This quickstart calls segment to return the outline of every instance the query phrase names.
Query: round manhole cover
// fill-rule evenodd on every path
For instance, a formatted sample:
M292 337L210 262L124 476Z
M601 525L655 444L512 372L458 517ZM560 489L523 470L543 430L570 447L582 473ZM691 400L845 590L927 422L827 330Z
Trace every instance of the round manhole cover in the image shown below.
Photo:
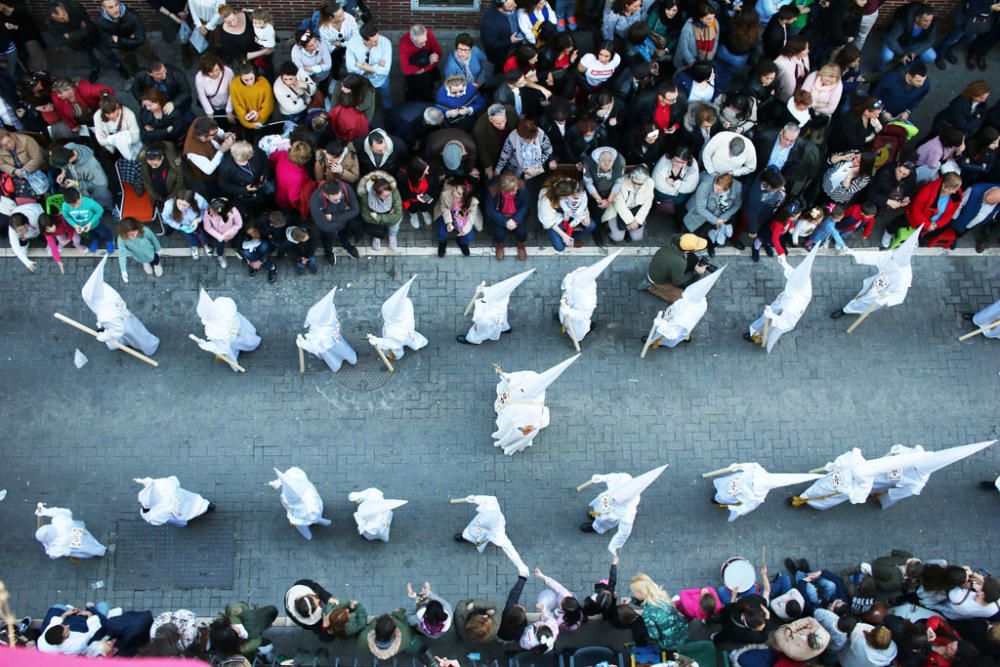
M370 392L387 384L394 374L389 372L380 359L375 349L367 340L367 333L377 333L381 330L379 326L369 321L352 322L352 331L344 333L345 338L357 353L358 357L356 366L344 363L338 372L333 374L336 381L347 389L359 392Z

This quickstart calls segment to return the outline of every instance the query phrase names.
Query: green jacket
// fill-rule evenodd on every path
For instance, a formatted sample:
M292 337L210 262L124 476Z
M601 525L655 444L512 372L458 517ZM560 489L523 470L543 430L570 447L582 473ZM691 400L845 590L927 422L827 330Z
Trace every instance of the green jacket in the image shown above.
M392 226L402 221L402 200L394 178L386 172L376 170L362 177L358 183L357 194L361 217L364 223L382 226ZM377 178L383 178L392 184L392 202L390 210L384 213L376 213L370 208L369 199L369 190Z
M913 556L909 551L894 549L890 555L877 558L872 561L872 573L878 592L897 593L902 590L903 574L900 569Z
M454 612L454 625L457 635L463 640L472 641L465 633L466 624L471 616L478 614L483 614L493 610L493 621L491 635L483 640L484 643L493 642L496 638L499 627L501 613L497 604L483 599L466 599L457 602ZM467 609L471 602L473 609Z
M687 641L689 629L687 619L670 604L661 605L648 604L643 607L643 617L649 637L662 649L668 651L677 651Z
M217 618L229 625L242 625L248 634L248 638L241 643L240 652L245 656L251 656L255 654L262 644L263 632L272 625L277 616L277 610L274 606L251 607L246 603L240 602L228 605Z
M155 234L148 227L144 227L142 234L133 239L119 236L117 239L118 259L121 272L127 273L127 260L130 256L136 261L144 264L152 262L156 254L160 253L161 245Z
M698 277L693 270L688 269L688 254L680 249L680 234L675 234L667 239L666 243L654 255L649 266L648 273L649 279L655 284L669 284L683 288Z
M400 635L399 643L394 642L393 647L377 654L373 651L375 626L379 616L372 617L358 637L358 651L362 653L368 653L381 660L387 660L403 652L414 654L418 654L422 651L423 643L421 639L408 624L405 610L401 608L395 610L390 614ZM371 637L371 644L368 642Z
M343 632L343 638L349 638L354 637L364 630L368 622L368 615L363 605L359 602L354 610L349 612L348 621ZM322 612L324 617L339 608L345 608L349 606L349 601L345 601L335 605L328 603L324 605ZM328 633L334 635L331 631L325 628Z

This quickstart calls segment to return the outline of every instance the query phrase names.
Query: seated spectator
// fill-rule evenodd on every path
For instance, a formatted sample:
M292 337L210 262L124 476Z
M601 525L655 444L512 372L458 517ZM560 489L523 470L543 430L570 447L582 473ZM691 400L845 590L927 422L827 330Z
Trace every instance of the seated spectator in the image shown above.
M548 179L539 192L537 209L539 223L546 232L553 247L558 252L562 252L568 247L583 247L582 237L597 230L597 222L591 219L589 211L586 192L581 181L574 178L555 176Z
M10 176L13 180L15 197L36 199L48 192L49 188L48 176L46 172L48 164L46 153L34 138L26 134L14 133L0 128L0 171Z
M940 175L942 166L947 162L962 155L966 149L965 136L959 131L951 127L947 127L942 130L941 134L934 136L918 147L916 153L917 159L916 178L919 183L925 183L936 178Z
M987 109L986 104L990 94L990 88L988 82L984 80L978 80L967 85L961 94L953 99L946 108L935 114L931 128L931 135L938 134L946 127L950 127L968 136L977 130L983 124Z
M160 219L169 227L181 232L189 243L192 260L198 260L200 248L206 257L212 256L214 252L212 245L208 244L202 227L202 222L206 215L209 203L200 195L191 190L179 187L163 203Z
M295 272L300 275L307 270L315 275L318 271L315 257L316 243L309 233L307 228L301 226L287 227L286 234L288 252L292 259Z
M122 176L122 180L133 185L138 193L142 195L142 185L140 169L137 158L142 148L140 127L134 112L120 103L113 95L102 93L98 111L94 114L94 135L98 143L112 155L118 155L116 163Z
M400 67L404 76L404 89L407 100L430 101L433 97L434 86L441 80L440 63L442 52L432 30L421 24L415 24L399 39L399 53Z
M871 90L871 95L883 102L882 120L886 122L893 120L907 121L926 97L930 89L930 83L927 76L927 65L919 61L914 61L908 66L902 66L895 68L888 72L874 84Z
M475 87L468 84L464 77L457 75L450 75L438 89L436 96L437 107L444 113L445 122L448 126L460 128L470 133L478 115L485 107L485 102Z
M770 617L770 613L766 601L760 595L749 595L728 604L720 611L721 626L720 632L713 636L713 641L717 644L729 645L758 644L764 643L767 638L767 622Z
M77 80L62 78L57 78L52 82L51 96L54 112L58 117L63 126L53 130L53 137L66 137L78 134L82 126L92 126L94 115L98 110L102 95L114 96L114 89L104 85L92 83L85 80Z
M884 34L883 44L879 61L879 68L883 67L891 61L900 62L904 66L917 59L926 64L936 61L937 55L933 47L936 34L936 21L933 7L922 2L912 2L898 9L889 27Z
M389 660L403 653L414 654L422 656L429 662L429 657L424 656L426 651L421 636L415 633L408 623L404 609L398 609L390 614L384 614L370 620L365 628L358 636L358 651L362 654L370 654L377 660Z
M522 182L511 172L501 172L500 176L488 186L484 204L484 214L492 225L496 256L499 261L503 261L505 254L505 244L509 234L513 234L517 244L517 252L519 261L525 261L527 256L525 245L527 238L527 218L531 202L529 192Z
M228 605L210 625L211 643L215 652L224 657L241 653L245 657L253 656L264 643L263 633L272 625L277 617L277 609L271 605L266 606L252 607L246 603L241 602ZM231 648L236 648L235 653L231 652Z
M927 245L946 230L957 212L962 199L961 178L958 174L949 173L922 186L912 201L905 209L906 219L910 228L915 230L922 225L920 240L921 245Z
M454 626L459 639L482 643L488 643L495 640L500 625L497 619L498 606L490 601L474 598L461 600L455 605L454 616Z
M602 221L609 225L611 243L639 241L643 240L645 223L654 201L654 186L647 167L642 164L628 170L621 188L613 204L603 211Z
M456 37L454 50L445 62L443 76L447 78L453 75L462 75L468 83L480 90L487 80L486 57L482 50L475 46L472 36L463 32Z
M857 623L850 633L847 646L839 653L840 664L844 667L885 667L893 663L897 655L897 647L892 638L892 634L889 629L884 626L875 627L867 623Z
M184 141L182 151L185 163L189 166L192 188L207 198L222 192L218 188L218 170L223 158L235 142L235 136L231 133L224 133L211 117L199 117L191 124Z
M831 200L838 204L846 206L854 202L871 181L874 168L874 154L853 152L832 155L828 161L830 165L824 175L822 184L823 190Z
M265 77L260 76L256 66L250 63L243 63L239 68L239 76L230 83L230 96L236 118L243 127L249 129L261 128L268 122L274 110L274 98L270 84Z

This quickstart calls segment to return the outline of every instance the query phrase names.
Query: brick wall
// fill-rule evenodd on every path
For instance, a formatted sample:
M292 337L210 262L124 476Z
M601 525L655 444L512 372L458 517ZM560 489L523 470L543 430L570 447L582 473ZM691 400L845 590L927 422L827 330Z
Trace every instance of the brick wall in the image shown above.
M367 0L379 27L387 29L403 29L416 22L421 22L435 29L447 29L468 30L478 37L481 12L412 11L409 0ZM259 3L234 2L235 6L251 8L259 6L267 6L275 16L276 26L279 30L292 30L320 4L317 0L284 0L280 2L263 0ZM158 20L153 9L143 0L124 0L131 11L138 11L146 20L146 27L151 30L158 30ZM950 22L954 7L958 4L958 0L925 0L939 11L942 21L942 28ZM879 26L884 26L891 18L896 8L906 3L906 0L887 0L880 13ZM41 17L47 12L45 0L28 0L36 16ZM95 17L99 6L99 0L80 0ZM480 0L484 11L491 0Z

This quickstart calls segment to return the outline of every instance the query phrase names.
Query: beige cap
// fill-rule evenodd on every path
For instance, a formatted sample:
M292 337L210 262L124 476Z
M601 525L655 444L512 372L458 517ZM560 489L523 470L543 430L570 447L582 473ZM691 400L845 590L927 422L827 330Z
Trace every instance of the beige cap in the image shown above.
M684 251L696 251L705 249L707 246L707 240L694 234L688 233L681 235L679 242L680 248Z

